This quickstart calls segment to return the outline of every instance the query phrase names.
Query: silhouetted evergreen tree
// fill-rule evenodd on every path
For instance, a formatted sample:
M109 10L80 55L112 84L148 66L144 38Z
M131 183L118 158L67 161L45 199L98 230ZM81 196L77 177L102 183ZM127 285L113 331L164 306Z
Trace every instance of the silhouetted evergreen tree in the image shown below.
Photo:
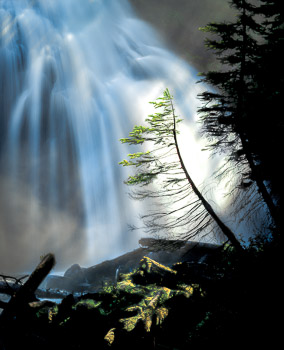
M206 43L209 48L214 50L223 66L222 71L211 71L203 75L202 81L208 83L214 87L215 91L206 91L199 96L203 104L199 111L203 125L203 132L210 141L209 148L217 153L222 152L227 155L227 163L220 173L221 175L227 175L232 169L235 176L239 178L239 182L232 190L245 190L250 198L255 192L255 184L276 223L279 209L275 200L276 196L271 192L274 174L278 163L276 154L280 151L275 144L280 128L281 119L276 111L278 91L281 87L281 78L270 78L274 68L270 67L271 61L282 44L281 40L281 16L278 17L278 1L263 1L264 5L256 7L246 0L234 0L230 2L238 13L236 21L231 23L212 23L202 29L215 35L214 39L207 39ZM281 44L271 44L271 40L275 42L274 35L280 40ZM272 79L276 79L279 84L279 88L273 84ZM265 15L270 21L263 21ZM271 159L274 164L271 169ZM262 74L265 68L266 74ZM272 143L267 145L267 141Z
M251 143L252 149L255 155L255 161L258 165L258 170L262 178L266 183L274 202L277 206L279 213L281 210L281 199L282 175L279 170L281 162L281 155L283 128L283 122L282 113L284 77L283 66L284 32L283 7L283 1L279 0L262 0L262 4L258 9L258 13L264 17L261 30L261 34L264 40L263 44L260 47L260 53L258 57L255 61L256 73L254 78L255 90L250 99L247 108L250 119L247 126L248 137Z

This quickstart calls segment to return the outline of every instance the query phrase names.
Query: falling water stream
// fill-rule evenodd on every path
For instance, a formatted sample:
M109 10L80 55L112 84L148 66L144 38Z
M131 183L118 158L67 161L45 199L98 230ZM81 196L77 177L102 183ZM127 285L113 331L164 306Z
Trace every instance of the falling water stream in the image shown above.
M119 163L129 152L126 146L120 144L119 139L128 135L134 125L143 121L152 110L148 102L157 99L167 87L174 96L176 107L185 120L180 140L190 172L197 183L201 183L212 168L198 138L196 123L197 95L203 87L196 85L197 76L195 70L164 47L162 41L152 29L137 17L126 0L0 0L0 191L0 256L1 270L12 270L18 265L24 270L36 263L41 255L50 251L55 252L60 267L76 262L87 265L112 257L137 247L140 235L128 231L127 225L137 219L142 204L132 202L127 195L127 189L123 182L127 175ZM221 194L217 190L214 198Z

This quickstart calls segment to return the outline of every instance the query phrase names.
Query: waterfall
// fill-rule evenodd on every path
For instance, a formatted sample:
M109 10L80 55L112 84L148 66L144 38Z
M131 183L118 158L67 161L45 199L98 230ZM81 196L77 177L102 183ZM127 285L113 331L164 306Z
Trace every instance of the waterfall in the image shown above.
M208 154L203 152L196 129L197 95L203 87L196 84L197 75L194 69L163 47L162 41L151 27L138 19L126 0L0 0L0 205L1 269L13 269L16 265L26 269L37 262L40 256L50 251L55 253L60 267L76 262L88 265L112 257L137 246L139 235L128 231L127 225L137 219L142 204L134 203L127 197L127 189L123 182L127 175L122 167L117 164L130 152L125 145L120 144L119 139L128 135L134 125L143 121L152 110L148 102L157 99L167 86L173 95L178 112L185 119L181 141L191 174L197 183L201 183L211 170L212 164L208 162Z

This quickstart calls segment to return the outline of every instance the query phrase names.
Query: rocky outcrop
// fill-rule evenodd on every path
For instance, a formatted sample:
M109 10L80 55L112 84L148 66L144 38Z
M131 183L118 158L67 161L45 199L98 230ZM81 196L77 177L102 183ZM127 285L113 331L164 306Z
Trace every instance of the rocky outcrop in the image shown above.
M78 264L74 264L69 268L67 270L63 276L49 275L44 282L40 287L47 290L51 289L52 290L58 290L65 291L73 293L78 293L90 290L91 286L86 277L85 273L86 269L82 268Z
M64 277L74 279L76 279L78 283L86 283L87 281L83 267L82 269L79 264L74 264L65 272Z
M131 272L139 267L140 261L146 256L166 266L171 266L178 262L186 262L192 265L193 270L201 268L214 253L218 247L217 245L192 242L172 241L149 239L143 239L139 242L141 247L131 252L127 253L112 260L108 260L88 268L81 267L77 264L72 265L65 273L64 276L48 276L45 283L41 287L47 289L56 289L68 291L73 293L80 292L92 292L100 290L107 284L111 284L116 283L119 275Z

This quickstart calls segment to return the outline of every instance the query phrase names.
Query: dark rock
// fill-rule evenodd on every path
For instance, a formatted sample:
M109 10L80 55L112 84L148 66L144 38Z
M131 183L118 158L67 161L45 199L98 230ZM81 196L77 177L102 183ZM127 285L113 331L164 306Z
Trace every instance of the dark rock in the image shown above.
M196 264L205 263L214 253L219 246L209 244L193 242L157 240L150 238L139 241L143 246L131 252L122 255L114 259L105 261L89 268L83 268L76 264L72 265L65 273L63 277L57 276L48 276L44 288L64 290L75 293L78 292L94 292L98 291L103 287L105 283L112 284L116 283L118 279L118 275L128 273L140 267L140 262L145 256L161 264L169 267L178 262L187 262Z
M182 240L170 240L162 239L146 238L142 238L139 240L139 244L144 248L148 248L152 251L176 251L186 245L186 241Z
M66 291L72 293L88 291L90 287L90 284L86 283L80 283L77 279L68 277L52 275L50 275L45 282L41 287L42 288L47 290L52 289L50 290L55 290Z
M115 283L117 278L118 273L127 273L138 267L140 261L147 252L144 248L139 248L131 252L127 253L112 260L108 260L94 266L88 268L84 271L88 280L95 289L101 288L105 281L106 282L111 283Z
M85 275L84 269L79 266L81 265L77 264L74 264L65 272L64 277L76 280L77 283L82 284L88 283L88 281Z
M69 287L68 282L70 282L69 279L66 278L61 276L51 275L47 277L45 282L41 287L46 289L63 290L69 290Z

